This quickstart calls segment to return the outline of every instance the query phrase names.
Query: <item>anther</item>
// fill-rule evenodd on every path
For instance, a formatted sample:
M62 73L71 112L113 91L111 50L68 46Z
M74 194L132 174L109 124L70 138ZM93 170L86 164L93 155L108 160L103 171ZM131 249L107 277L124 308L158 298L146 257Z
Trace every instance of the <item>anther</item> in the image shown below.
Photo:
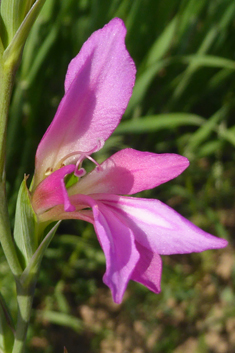
M86 172L84 168L82 168L82 164L83 162L86 158L93 162L96 166L96 171L100 171L103 169L102 168L99 163L98 163L89 155L99 150L104 144L104 140L99 140L98 139L97 144L94 148L87 152L75 151L68 154L63 158L60 161L57 165L56 164L55 170L59 169L66 165L71 164L75 164L76 168L74 174L75 176L80 177L85 176ZM48 168L45 174L45 175L49 175L53 172L53 168Z
M50 167L46 169L48 170L45 171L45 175L47 176L51 174L53 172L53 168Z

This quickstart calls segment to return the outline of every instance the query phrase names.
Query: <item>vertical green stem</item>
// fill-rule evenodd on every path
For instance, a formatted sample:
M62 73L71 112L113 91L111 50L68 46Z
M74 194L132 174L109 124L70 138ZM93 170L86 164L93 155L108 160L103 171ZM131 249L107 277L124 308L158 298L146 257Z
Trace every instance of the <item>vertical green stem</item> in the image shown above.
M17 292L18 312L17 323L15 335L15 339L13 347L12 353L23 353L24 351L27 332L31 314L32 304L34 294L35 284L32 284L26 287L23 286L20 281L17 281Z
M8 113L13 81L14 74L12 66L6 66L0 61L0 241L4 252L12 272L15 276L19 276L22 272L22 269L17 255L15 246L12 237L10 227L7 205L5 186L5 160L6 130Z
M8 212L5 185L5 168L6 132L8 112L14 75L14 71L13 66L5 66L0 60L0 241L8 263L16 281L17 291L18 315L14 343L12 353L23 353L24 351L26 335L30 319L35 284L30 283L25 286L21 281L22 268L18 257L15 244L11 234L11 231Z
M4 181L4 176L5 154L5 150L6 130L7 120L10 101L12 89L13 73L13 67L4 65L4 63L0 63L0 181Z
M21 281L21 277L23 270L17 252L16 245L11 234L11 229L9 219L6 194L5 174L6 144L6 130L9 107L15 70L21 55L23 46L30 30L45 0L30 1L0 0L1 23L0 48L0 242L11 270L15 278L17 289L18 314L14 344L12 353L23 353L28 326L30 318L35 282L26 285ZM8 39L3 42L3 37Z

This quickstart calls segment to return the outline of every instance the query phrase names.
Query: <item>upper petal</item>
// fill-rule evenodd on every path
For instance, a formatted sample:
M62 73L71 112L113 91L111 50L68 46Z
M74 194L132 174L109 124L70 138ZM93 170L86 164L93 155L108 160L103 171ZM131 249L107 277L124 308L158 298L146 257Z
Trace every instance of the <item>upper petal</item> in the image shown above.
M101 29L93 33L87 41L83 45L78 55L73 59L69 65L65 83L66 92L59 106L55 116L51 124L47 130L38 147L36 155L36 184L42 179L47 168L54 168L60 160L70 153L78 151L84 152L88 152L95 149L104 140L108 138L118 124L131 96L135 78L135 66L125 46L125 41L126 29L122 21L116 18L111 21Z
M123 216L125 216L126 222L132 231L137 241L143 246L154 252L164 255L189 253L194 252L199 252L210 249L216 249L225 247L228 244L226 240L216 237L202 230L183 217L171 208L158 200L134 198L128 197L121 197L114 195L101 194L99 195L92 195L92 197L110 206Z
M69 190L69 194L81 193L86 194L101 193L124 194L133 194L144 190L153 188L176 177L184 171L189 165L187 158L176 154L158 154L146 152L142 152L129 148L117 152L101 164L101 168L95 169L90 173L84 177L75 185Z

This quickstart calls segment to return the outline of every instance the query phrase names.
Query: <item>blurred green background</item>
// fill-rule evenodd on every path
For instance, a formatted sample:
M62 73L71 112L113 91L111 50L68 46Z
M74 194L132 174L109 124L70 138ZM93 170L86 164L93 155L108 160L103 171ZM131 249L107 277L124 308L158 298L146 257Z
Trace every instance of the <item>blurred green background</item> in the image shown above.
M29 332L27 352L42 353L63 352L65 346L69 353L189 353L235 353L235 295L234 291L235 269L234 257L235 197L234 179L235 169L235 2L230 0L47 0L44 7L28 39L17 75L10 112L7 153L7 169L9 209L13 220L18 188L25 173L33 175L35 150L52 118L63 95L63 84L68 63L77 54L83 43L93 31L101 27L114 17L123 18L127 28L126 45L137 66L137 77L133 95L120 125L101 151L96 156L96 160L101 161L116 151L128 146L144 151L178 153L190 158L190 167L180 177L151 191L143 192L141 196L159 199L172 207L200 227L211 233L229 240L229 246L225 249L198 254L163 257L162 294L156 295L137 283L130 283L122 305L117 305L112 302L110 291L102 282L105 266L105 260L92 226L77 221L63 222L44 259L35 295L32 323ZM1 253L0 283L4 297L9 299L14 288L7 265ZM14 311L15 302L9 302L10 306Z

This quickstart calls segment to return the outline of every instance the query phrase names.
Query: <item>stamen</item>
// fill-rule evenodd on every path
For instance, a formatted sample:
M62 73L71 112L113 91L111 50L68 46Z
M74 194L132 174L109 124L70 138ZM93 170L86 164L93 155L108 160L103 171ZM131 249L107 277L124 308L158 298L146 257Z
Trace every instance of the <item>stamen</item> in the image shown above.
M76 152L72 152L68 154L63 158L57 164L55 169L60 169L62 165L63 166L69 164L77 164L78 161L81 161L83 153L84 152L77 151Z
M55 170L59 169L64 166L70 164L75 164L76 168L74 174L75 176L80 177L85 176L86 172L84 168L82 168L82 163L86 158L93 162L97 167L96 168L97 172L102 170L102 168L99 163L98 163L89 155L99 150L103 147L105 141L103 140L99 140L98 139L97 144L94 148L87 152L75 151L68 154L63 158L59 161L54 169ZM45 174L49 175L53 172L53 168L48 168Z

